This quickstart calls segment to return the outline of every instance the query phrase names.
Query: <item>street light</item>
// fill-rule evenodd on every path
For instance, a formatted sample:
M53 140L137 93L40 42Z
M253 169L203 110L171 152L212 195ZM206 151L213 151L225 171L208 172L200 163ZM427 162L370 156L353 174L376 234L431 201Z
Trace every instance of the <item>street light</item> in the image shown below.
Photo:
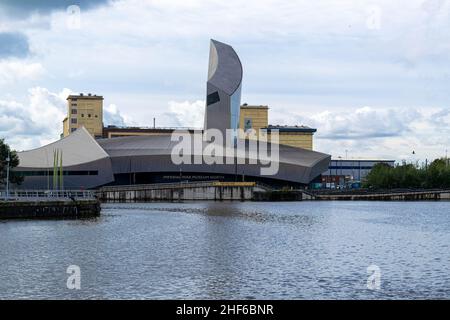
M6 159L7 163L7 169L6 186L6 199L10 198L9 197L9 175L10 159L10 151L8 151L8 155Z

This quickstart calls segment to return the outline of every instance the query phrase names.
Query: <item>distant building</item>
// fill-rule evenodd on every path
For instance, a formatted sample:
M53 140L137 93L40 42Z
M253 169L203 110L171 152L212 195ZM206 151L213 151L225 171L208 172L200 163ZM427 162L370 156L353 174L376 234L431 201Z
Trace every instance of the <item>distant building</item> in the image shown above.
M391 166L395 166L395 160L370 160L348 159L350 160L342 159L331 159L328 170L322 174L320 182L324 188L334 188L347 186L353 182L362 182L364 179L376 164L383 163Z
M169 136L176 130L186 130L192 133L196 129L188 128L160 128L156 127L152 128L140 127L120 127L112 125L103 128L103 138L112 138L134 136ZM196 130L201 130L200 128Z
M70 95L67 99L67 115L63 121L63 137L65 137L79 128L83 126L94 138L101 138L103 135L103 98L104 97L90 94L85 95L81 93L80 95Z
M318 130L305 126L288 126L270 125L263 129L269 136L269 142L270 140L270 135L273 130L277 130L279 135L279 144L284 145L311 150L313 150L313 135Z

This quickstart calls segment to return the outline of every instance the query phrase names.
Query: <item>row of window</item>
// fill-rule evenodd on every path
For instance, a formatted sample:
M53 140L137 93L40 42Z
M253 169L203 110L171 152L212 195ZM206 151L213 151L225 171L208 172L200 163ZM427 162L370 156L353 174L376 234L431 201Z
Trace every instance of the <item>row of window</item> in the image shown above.
M71 118L71 123L73 124L77 124L77 118ZM91 118L91 114L88 114L88 118ZM98 116L96 115L93 116L96 118L98 118ZM81 117L84 117L84 114L81 114ZM73 112L72 114L74 114Z
M74 115L78 114L78 110L76 109L71 109L71 114ZM90 118L92 115L91 114L87 114L88 117ZM94 115L95 118L98 118L98 115ZM84 117L84 115L82 112L81 117Z

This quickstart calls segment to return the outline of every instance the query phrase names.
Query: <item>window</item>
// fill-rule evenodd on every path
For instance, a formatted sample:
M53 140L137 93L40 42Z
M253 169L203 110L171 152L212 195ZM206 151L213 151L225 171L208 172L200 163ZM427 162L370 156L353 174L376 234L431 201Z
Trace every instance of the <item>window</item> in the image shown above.
M71 121L72 124L77 124L77 119L76 118L72 118Z
M71 113L72 115L76 115L77 113L77 109L71 109Z
M88 114L89 119L91 116L91 114Z
M84 117L84 114L81 114L81 117Z
M98 118L98 115L95 115L95 118Z
M70 105L76 107L77 105L77 103L73 103Z
M207 106L211 105L212 104L216 103L220 101L220 98L218 93L217 91L212 93L207 96Z

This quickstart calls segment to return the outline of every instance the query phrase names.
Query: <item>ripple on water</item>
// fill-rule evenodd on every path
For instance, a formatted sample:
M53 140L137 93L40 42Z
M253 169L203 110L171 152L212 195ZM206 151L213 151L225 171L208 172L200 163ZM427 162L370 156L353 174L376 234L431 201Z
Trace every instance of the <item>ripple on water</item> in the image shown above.
M450 298L450 235L449 202L300 202L278 203L224 202L191 202L187 203L104 204L101 218L72 221L10 221L0 223L0 298L50 298L67 299L76 298L99 299L107 298L158 299L170 298L205 299L383 299ZM66 267L72 264L80 265L82 273L82 290L72 292L66 288ZM381 289L377 291L367 290L367 267L373 264L379 266L381 273Z

